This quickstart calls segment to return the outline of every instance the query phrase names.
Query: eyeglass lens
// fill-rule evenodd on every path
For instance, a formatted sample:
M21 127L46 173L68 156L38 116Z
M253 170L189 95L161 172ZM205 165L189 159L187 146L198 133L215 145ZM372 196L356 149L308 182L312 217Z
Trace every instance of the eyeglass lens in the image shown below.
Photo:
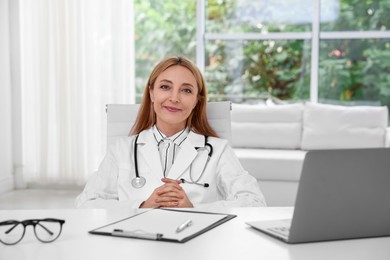
M11 245L17 243L22 239L24 235L25 229L22 223L18 221L7 221L0 224L0 240L5 244Z
M51 242L55 240L60 235L62 226L61 223L52 221L46 221L42 220L44 221L39 221L35 226L35 227L34 231L36 236L40 241L45 242Z

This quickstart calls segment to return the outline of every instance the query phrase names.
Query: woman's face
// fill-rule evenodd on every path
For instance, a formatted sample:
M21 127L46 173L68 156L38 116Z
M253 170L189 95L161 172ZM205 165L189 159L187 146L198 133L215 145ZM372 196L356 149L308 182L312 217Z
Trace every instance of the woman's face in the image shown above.
M152 89L150 89L150 95L157 118L157 126L162 132L168 136L171 136L184 128L187 120L198 101L198 88L196 80L191 71L184 67L179 65L174 65L162 72L157 78Z

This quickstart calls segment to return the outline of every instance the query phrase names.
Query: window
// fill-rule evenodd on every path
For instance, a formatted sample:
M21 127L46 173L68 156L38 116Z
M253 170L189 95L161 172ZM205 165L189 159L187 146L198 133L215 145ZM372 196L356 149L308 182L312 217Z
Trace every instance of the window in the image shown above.
M169 55L183 55L195 61L196 53L196 1L154 0L134 0L135 24L135 62L136 102L139 103L145 88L145 85L152 70L156 63Z
M258 103L267 99L276 102L294 102L309 101L327 103L386 105L390 106L390 19L390 2L386 0L294 0L262 1L240 0L159 1L153 0L145 1L137 0L135 4L136 20L136 59L137 95L141 96L148 75L155 63L170 54L181 54L195 60L205 75L208 86L210 100L231 100L235 102Z
M389 39L390 31L390 2L382 0L368 1L340 1L337 6L327 1L322 1L321 15L327 10L337 10L338 16L331 21L321 23L319 58L319 101L327 103L343 103L355 105L385 105L390 106L390 79L388 75L390 71L390 44Z

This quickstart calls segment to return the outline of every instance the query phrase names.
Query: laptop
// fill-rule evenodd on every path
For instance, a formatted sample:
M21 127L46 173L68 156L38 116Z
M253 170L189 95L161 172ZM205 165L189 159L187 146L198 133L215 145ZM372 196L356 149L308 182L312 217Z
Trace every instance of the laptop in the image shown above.
M370 148L366 149L314 150L307 153L304 161L292 219L271 221L257 221L247 222L251 227L288 243L300 243L385 236L390 236L390 148Z

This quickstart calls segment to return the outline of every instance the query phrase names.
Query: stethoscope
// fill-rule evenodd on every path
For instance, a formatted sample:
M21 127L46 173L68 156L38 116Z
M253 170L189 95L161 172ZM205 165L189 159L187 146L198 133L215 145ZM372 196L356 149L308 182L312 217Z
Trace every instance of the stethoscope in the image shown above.
M208 164L213 152L213 146L209 143L208 142L208 136L204 136L205 140L204 147L195 147L195 148L199 154L199 151L207 151L208 153L207 159L205 164L200 175L199 176L196 180L193 179L192 174L192 165L191 163L190 170L189 174L190 176L190 181L187 180L183 178L180 179L183 183L194 184L202 186L206 188L209 187L209 183L200 183L199 181L202 177ZM138 189L143 187L145 185L146 181L146 180L143 176L139 176L138 167L138 159L137 154L138 146L137 142L139 135L137 135L134 142L134 156L135 176L131 182L133 187Z

